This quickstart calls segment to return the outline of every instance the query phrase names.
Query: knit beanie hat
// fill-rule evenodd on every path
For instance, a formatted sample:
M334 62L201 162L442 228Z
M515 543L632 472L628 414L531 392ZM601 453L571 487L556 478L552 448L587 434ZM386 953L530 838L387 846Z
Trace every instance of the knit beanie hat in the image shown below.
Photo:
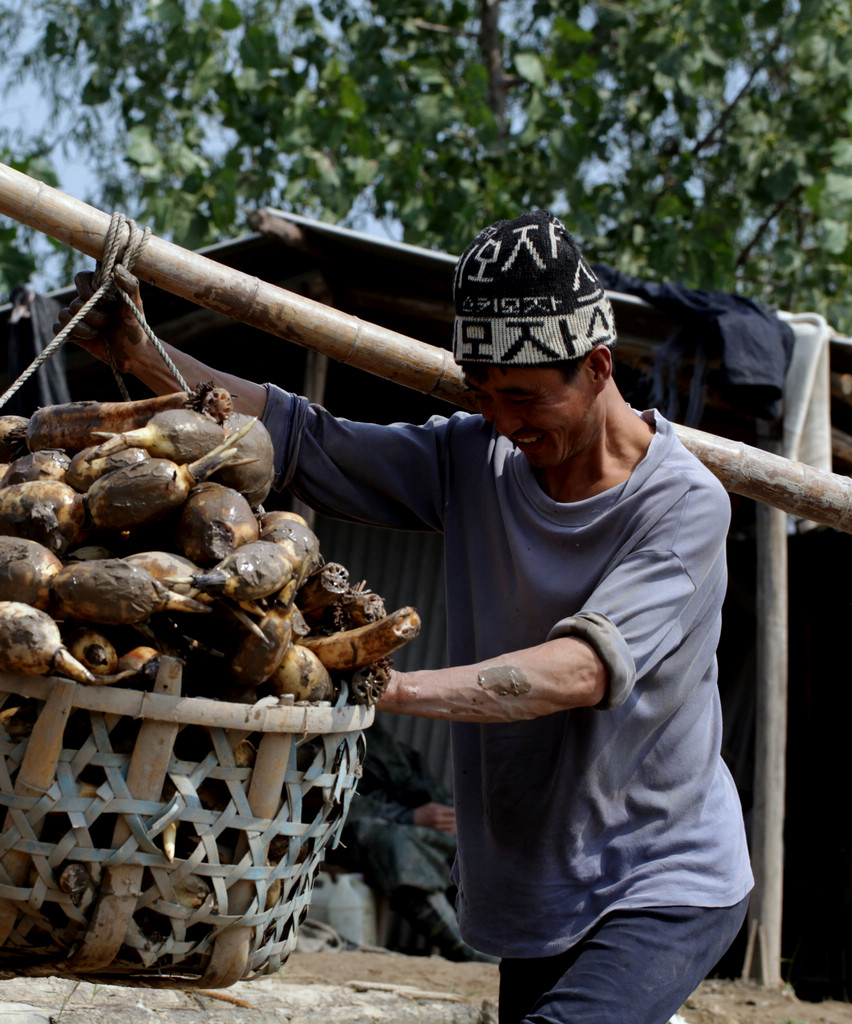
M509 221L498 221L482 231L467 248L457 263L454 278L455 317L454 332L454 354L456 362L512 366L532 366L577 358L589 352L595 345L615 341L614 316L606 294L564 225L546 210L536 210Z

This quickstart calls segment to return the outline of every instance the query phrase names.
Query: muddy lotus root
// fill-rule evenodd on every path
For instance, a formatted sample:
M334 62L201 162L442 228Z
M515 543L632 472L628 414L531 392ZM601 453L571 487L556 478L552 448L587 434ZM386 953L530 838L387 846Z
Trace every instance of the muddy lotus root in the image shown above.
M184 694L250 704L272 696L283 702L375 705L388 685L393 652L419 635L420 619L413 606L390 611L364 581L352 584L347 567L323 557L317 537L304 519L293 513L262 508L274 480L272 441L260 421L233 412L228 392L207 384L196 391L131 402L76 402L40 409L30 418L0 416L4 463L0 469L0 651L3 671L64 676L89 684L149 689L162 655L182 661Z

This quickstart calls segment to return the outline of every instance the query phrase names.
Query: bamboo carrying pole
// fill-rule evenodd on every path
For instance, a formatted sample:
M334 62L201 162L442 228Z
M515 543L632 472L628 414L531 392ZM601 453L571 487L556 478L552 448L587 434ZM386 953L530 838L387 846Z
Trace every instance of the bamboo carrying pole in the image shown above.
M449 352L386 329L232 269L152 235L137 260L133 273L158 287L220 313L363 370L469 409L461 372ZM767 504L798 517L852 533L852 480L756 448L689 428L674 427L684 444L733 492ZM111 216L0 163L0 212L96 259L101 259Z

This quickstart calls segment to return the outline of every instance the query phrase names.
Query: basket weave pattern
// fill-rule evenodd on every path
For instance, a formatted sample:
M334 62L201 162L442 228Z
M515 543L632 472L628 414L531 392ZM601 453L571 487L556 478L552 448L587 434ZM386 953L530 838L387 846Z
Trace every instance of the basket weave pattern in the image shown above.
M294 947L298 925L307 913L314 877L327 847L336 843L359 775L363 729L371 723L373 711L358 706L258 708L180 696L180 665L165 658L153 693L83 686L66 680L0 675L0 700L6 728L0 727L0 802L6 809L0 844L0 970L19 975L51 975L138 985L223 987L243 979L278 970ZM169 834L174 844L173 860L166 855Z

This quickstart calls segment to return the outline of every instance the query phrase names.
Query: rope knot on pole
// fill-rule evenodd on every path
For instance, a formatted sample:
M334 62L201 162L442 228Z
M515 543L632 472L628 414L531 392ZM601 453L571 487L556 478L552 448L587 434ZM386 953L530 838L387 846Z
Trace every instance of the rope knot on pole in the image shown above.
M133 267L151 235L150 226L140 229L134 220L126 217L123 213L116 211L112 215L109 227L105 236L103 256L97 263L93 282L97 290L105 283L110 290L114 283L115 266L120 263L128 272L132 272ZM123 229L127 227L127 237L122 241Z
M116 267L122 266L129 274L151 236L151 227L140 228L135 222L117 210L112 216L104 240L103 256L96 264L92 282L96 288L93 293L54 338L36 357L12 385L0 397L0 408L64 345L73 329L101 299L117 297L130 309L177 381L180 389L188 392L189 388L160 341L148 325L144 315L124 289L115 282ZM122 397L128 402L130 396L109 345L106 345L109 363Z
M121 265L130 273L151 234L151 229L147 226L141 231L133 219L128 218L119 211L114 211L105 238L103 254L101 260L97 262L93 280L96 295L110 298L117 295L136 314L141 326L149 333L147 324L141 316L127 293L115 280L116 265ZM111 346L107 342L106 349L110 367L123 398L128 401L130 396L116 363ZM125 239L123 238L125 226L127 230Z

